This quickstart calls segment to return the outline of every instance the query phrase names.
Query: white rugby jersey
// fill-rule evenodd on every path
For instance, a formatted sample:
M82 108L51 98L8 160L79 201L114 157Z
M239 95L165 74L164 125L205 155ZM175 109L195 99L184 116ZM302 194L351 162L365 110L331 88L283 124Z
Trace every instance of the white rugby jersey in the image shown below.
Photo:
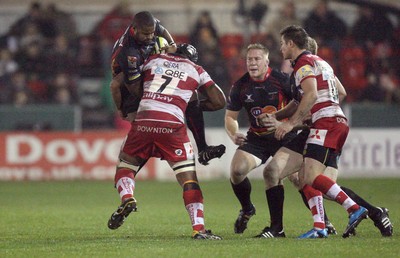
M296 87L302 95L302 90L300 84L306 78L314 77L317 81L317 100L311 110L312 118L312 123L323 117L334 117L336 116L345 117L344 113L339 105L339 98L334 71L329 64L318 56L312 55L307 51L304 52L295 60L293 73Z
M143 79L143 95L139 105L135 121L154 121L174 123L184 123L184 113L188 103L195 90L201 87L208 87L214 84L214 82L206 71L202 67L197 65L189 60L173 54L160 54L151 56L144 64L142 69Z

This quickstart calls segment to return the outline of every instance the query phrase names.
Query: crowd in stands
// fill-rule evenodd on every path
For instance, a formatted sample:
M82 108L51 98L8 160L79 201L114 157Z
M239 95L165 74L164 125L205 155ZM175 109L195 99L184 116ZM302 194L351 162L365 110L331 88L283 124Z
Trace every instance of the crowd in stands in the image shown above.
M200 12L196 21L188 35L173 35L178 43L187 41L195 46L200 53L199 64L204 67L227 94L231 85L245 70L245 62L243 52L248 43L257 41L266 45L270 51L270 66L284 70L291 71L287 62L283 62L279 49L280 45L279 29L291 24L302 25L319 44L319 55L331 63L348 92L347 102L373 101L400 104L400 25L400 21L395 22L388 18L388 14L379 9L366 6L360 6L357 20L350 27L329 5L327 0L319 0L303 21L298 18L295 1L289 0L282 3L279 15L266 26L261 26L264 16L271 10L261 1L256 1L255 6L245 10L242 2L241 10L236 15L244 16L246 20L254 21L257 31L246 38L246 32L238 28L237 33L221 33L214 24L211 11L205 10ZM79 80L83 77L92 77L109 78L109 61L113 44L131 22L133 15L130 8L123 3L115 5L92 30L88 35L78 35L76 22L71 14L61 10L53 3L45 5L38 2L32 2L26 13L10 26L9 31L0 37L0 104L24 105L38 103L47 103L64 105L79 104Z

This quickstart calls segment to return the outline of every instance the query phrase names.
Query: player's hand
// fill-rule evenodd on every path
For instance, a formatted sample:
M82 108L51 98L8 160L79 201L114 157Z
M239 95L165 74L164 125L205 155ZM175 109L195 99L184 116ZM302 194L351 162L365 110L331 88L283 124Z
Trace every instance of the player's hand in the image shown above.
M282 140L287 133L293 130L294 126L289 122L291 121L284 121L286 122L281 122L279 126L276 127L275 134L275 138L279 140Z
M281 122L277 120L274 114L263 113L256 118L257 124L259 126L265 127L269 127L268 131L273 131Z
M170 45L167 45L163 47L159 50L164 51L167 53L175 53L177 51L177 47L176 43L174 43Z
M245 135L241 133L235 133L232 138L233 143L240 146L246 143L247 141L247 139Z

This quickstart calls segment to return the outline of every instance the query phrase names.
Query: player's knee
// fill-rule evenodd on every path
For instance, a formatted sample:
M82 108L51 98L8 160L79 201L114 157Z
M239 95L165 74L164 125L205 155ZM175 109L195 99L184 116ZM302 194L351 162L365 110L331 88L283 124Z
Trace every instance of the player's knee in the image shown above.
M136 172L137 172L140 166L139 165L135 165L124 160L122 160L120 159L118 164L117 165L117 170L123 168L124 168L135 171Z
M301 185L300 180L297 173L294 174L290 175L289 174L288 178L291 183L299 190L302 188Z
M177 174L185 172L195 171L195 161L193 160L186 160L184 161L176 162L172 167L172 168L176 175Z

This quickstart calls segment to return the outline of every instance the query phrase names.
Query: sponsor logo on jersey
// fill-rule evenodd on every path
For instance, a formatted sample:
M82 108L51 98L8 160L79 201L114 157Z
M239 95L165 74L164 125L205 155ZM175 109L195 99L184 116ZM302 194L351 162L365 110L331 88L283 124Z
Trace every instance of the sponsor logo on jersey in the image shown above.
M249 103L250 102L254 102L254 100L252 98L252 94L247 95L246 93L246 100L245 98L244 102Z
M262 108L260 107L253 107L250 112L255 117L256 117L264 113L271 114L275 113L277 111L276 107L269 105Z
M186 81L188 77L188 75L186 72L172 69L166 69L162 67L158 66L154 66L153 68L152 66L152 74L158 74L165 75L172 78L176 78L183 81Z
M314 74L314 72L311 66L310 65L306 65L302 67L296 72L296 75L300 81L305 78L309 76L315 75Z
M161 134L171 134L173 133L173 129L172 128L158 127L139 126L138 126L137 127L137 131L142 132L154 133Z
M179 69L179 64L174 62L166 61L163 63L163 66L168 68Z
M128 67L131 68L136 68L137 66L137 57L133 56L129 56L127 57L128 63Z
M324 146L324 144L327 132L329 132L325 129L310 129L310 133L306 142L308 145L308 143L315 144L319 145Z
M262 108L260 107L253 107L250 111L253 116L256 117L260 115L261 113L262 115Z
M151 99L155 100L164 101L168 102L168 103L173 101L173 97L169 97L169 96L156 93L150 92L144 92L143 97L143 98L147 99Z

